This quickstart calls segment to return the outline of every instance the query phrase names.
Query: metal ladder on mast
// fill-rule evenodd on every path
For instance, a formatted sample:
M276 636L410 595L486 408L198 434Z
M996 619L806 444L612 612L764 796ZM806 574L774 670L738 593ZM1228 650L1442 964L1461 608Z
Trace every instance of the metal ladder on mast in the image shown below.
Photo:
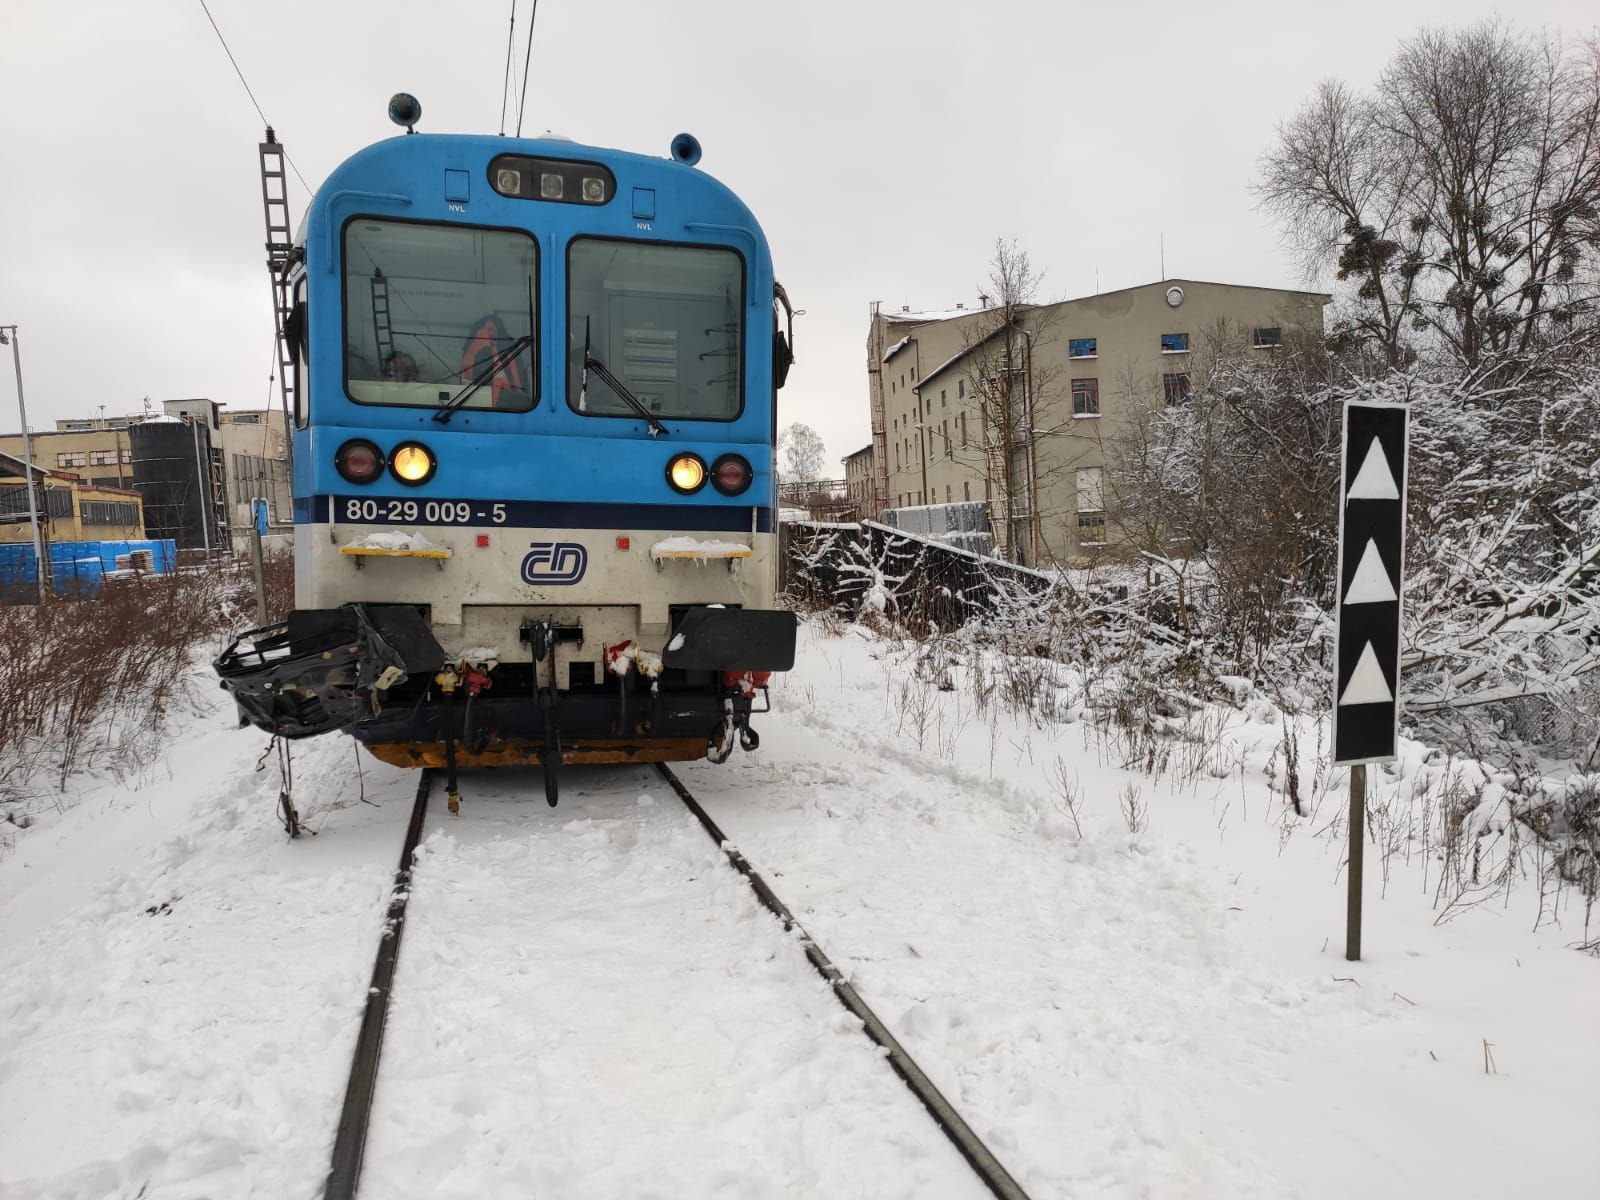
M386 372L392 367L395 350L389 301L388 281L380 269L375 269L370 281L370 287L374 332L380 368Z
M291 312L293 300L287 274L294 255L287 196L286 162L283 147L276 139L273 129L267 126L264 141L258 144L266 233L267 265L271 276L278 362L278 378L283 405L286 429L293 429L292 416L294 401L293 352L285 336L285 325Z

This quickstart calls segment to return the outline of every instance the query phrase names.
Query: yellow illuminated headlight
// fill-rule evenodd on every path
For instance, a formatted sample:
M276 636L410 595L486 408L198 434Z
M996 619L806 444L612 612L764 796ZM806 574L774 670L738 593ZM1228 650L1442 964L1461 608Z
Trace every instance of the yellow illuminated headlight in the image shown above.
M434 474L437 465L433 453L421 443L407 442L395 447L389 457L390 470L396 479L405 484L414 486L426 483Z
M698 456L691 454L680 454L672 459L668 465L667 474L671 486L678 491L687 494L696 492L706 484L708 473L705 463Z

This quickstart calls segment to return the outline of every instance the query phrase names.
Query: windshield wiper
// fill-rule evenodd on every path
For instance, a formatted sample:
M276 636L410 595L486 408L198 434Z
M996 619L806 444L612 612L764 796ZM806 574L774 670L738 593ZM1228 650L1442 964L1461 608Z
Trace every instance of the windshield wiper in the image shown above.
M433 419L447 424L454 411L464 405L468 399L492 379L499 371L533 343L532 335L525 335L517 338L505 348L492 356L478 373L462 390L439 405Z
M652 435L668 435L667 428L629 389L606 368L602 361L592 354L590 342L590 318L586 316L583 367L580 384L580 411L585 407L588 375L591 369L615 394L629 405L650 427Z

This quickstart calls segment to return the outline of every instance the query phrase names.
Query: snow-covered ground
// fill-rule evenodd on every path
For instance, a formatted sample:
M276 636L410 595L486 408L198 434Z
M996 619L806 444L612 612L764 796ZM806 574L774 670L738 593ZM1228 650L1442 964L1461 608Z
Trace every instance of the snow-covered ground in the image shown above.
M911 684L910 654L854 629L830 636L807 623L798 670L778 682L759 753L681 769L686 781L1033 1197L1593 1194L1600 1171L1593 1090L1600 1073L1600 961L1573 950L1581 909L1551 924L1530 881L1439 924L1422 851L1369 862L1364 962L1344 959L1339 839L1319 834L1343 803L1330 793L1312 820L1286 821L1272 714L1241 709L1208 752L1235 769L1156 779L1122 770L1080 724L1048 728L974 713L968 693ZM571 769L557 811L528 773L467 774L462 816L430 815L400 967L366 1175L367 1196L976 1196L967 1170L660 781L643 767ZM136 781L88 783L0 854L0 1197L126 1199L317 1195L415 776L355 757L344 738L297 747L300 804L316 836L288 844L273 815L277 771L255 772L263 736L235 729L225 696L211 691L161 768ZM1078 830L1048 786L1058 761L1079 786ZM1131 786L1146 814L1134 834L1121 811ZM1375 771L1379 804L1406 783Z

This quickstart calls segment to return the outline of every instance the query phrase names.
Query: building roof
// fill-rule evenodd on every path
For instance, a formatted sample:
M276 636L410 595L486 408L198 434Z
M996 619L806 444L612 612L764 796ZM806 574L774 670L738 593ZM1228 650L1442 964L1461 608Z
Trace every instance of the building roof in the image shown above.
M1274 292L1318 298L1325 303L1332 303L1332 293L1304 291L1299 289L1274 287L1209 280L1201 280L1177 277L1168 278L1085 296L1070 297L1052 303L1057 304L1104 297L1154 287L1167 287L1173 284L1199 286L1222 287L1269 292Z
M912 385L912 390L918 392L943 373L984 346L998 334L1008 328L1005 324L1000 324L976 341L964 347L924 374L923 378Z
M74 482L73 487L79 490L100 493L109 493L128 496L142 500L142 494L138 489L118 487L114 485L96 483L91 480L80 480Z
M0 473L24 477L28 467L22 458L0 451ZM42 479L48 477L50 472L34 463L31 468L36 479Z
M887 312L880 309L879 314L885 321L900 323L929 323L982 313L991 310L994 306L983 307L975 306L962 306L941 310Z
M1123 293L1155 287L1165 288L1174 284L1194 286L1222 287L1297 295L1316 299L1325 304L1332 301L1331 293L1307 291L1297 289L1173 277L1109 291L1065 298L1045 303L1020 304L1015 306L1020 312L1117 295ZM880 310L879 314L886 322L928 324L995 311L1001 306L991 305L987 307L971 307L913 312L887 312ZM884 362L904 345L904 338L885 355Z
M863 455L871 455L873 448L872 442L868 444L860 449L845 456L841 461L848 463L850 461L858 458Z

